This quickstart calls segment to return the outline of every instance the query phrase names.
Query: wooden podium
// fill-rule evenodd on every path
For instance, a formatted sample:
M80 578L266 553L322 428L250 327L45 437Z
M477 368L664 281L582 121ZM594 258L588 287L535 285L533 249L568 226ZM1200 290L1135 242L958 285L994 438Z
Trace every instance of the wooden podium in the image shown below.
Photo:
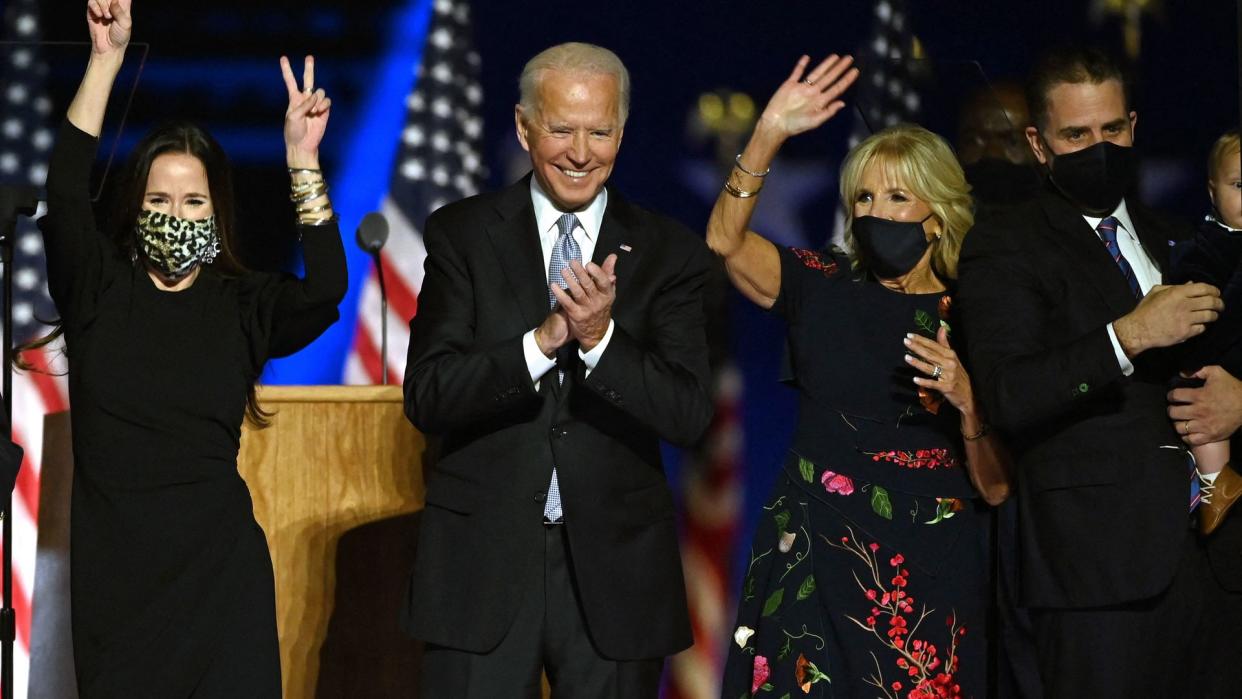
M259 388L260 405L273 414L269 428L243 430L238 469L250 487L256 518L266 533L273 561L285 698L368 696L408 696L415 690L420 648L401 633L396 622L414 550L418 511L422 509L425 490L421 464L425 441L404 416L400 386L335 386L289 387L272 386Z

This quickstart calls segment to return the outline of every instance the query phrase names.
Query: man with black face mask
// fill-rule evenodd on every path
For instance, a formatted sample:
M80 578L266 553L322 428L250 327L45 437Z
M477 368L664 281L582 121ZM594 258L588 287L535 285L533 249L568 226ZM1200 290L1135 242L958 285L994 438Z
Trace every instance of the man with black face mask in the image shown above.
M968 351L986 410L1014 451L1019 477L1021 602L1032 609L1041 679L1048 697L1229 696L1209 688L1227 665L1220 654L1217 606L1223 603L1188 515L1198 504L1200 482L1189 454L1166 414L1166 386L1174 371L1170 349L1203 332L1223 308L1217 288L1204 284L1161 286L1170 240L1184 236L1139 204L1132 193L1137 163L1133 146L1137 114L1129 108L1122 74L1116 63L1097 50L1072 48L1046 54L1030 77L1027 96L1034 124L1025 130L1034 158L1047 169L1047 185L1032 202L977 227L967 236L960 264L960 302Z

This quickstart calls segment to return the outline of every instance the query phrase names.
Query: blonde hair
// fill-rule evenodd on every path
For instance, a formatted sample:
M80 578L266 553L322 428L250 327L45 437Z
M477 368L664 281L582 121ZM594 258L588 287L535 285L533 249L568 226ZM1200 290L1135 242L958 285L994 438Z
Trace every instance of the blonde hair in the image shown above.
M544 74L551 70L590 75L611 75L616 79L618 87L618 125L623 126L628 116L630 96L630 79L628 71L618 56L608 49L592 44L577 42L569 42L553 46L532 57L525 65L519 79L520 101L524 114L529 118L539 113L540 85Z
M957 275L957 264L964 236L974 223L973 203L963 171L948 143L941 137L920 126L909 124L898 124L873 134L851 150L842 166L840 178L840 193L845 212L845 241L851 251L856 249L852 228L854 204L861 188L862 173L873 163L884 169L887 176L927 204L942 226L941 238L933 242L932 263L934 269L942 278L955 279ZM851 252L854 268L861 267L857 255Z
M1242 154L1242 144L1240 144L1239 133L1237 129L1231 129L1220 136L1214 144L1210 152L1208 162L1208 172L1210 180L1215 181L1223 165L1224 160L1230 155L1235 153Z

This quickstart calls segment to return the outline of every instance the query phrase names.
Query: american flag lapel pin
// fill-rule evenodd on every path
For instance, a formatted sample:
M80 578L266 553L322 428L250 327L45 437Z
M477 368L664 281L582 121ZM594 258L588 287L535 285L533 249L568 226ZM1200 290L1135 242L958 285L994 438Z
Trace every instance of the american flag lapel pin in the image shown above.
M618 246L620 250L626 252L630 252L632 251L632 247L628 244L622 244Z

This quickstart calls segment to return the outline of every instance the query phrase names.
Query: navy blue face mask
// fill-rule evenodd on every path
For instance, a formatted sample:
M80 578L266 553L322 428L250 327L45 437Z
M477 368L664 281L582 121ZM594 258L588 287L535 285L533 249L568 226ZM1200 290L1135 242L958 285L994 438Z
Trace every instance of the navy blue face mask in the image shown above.
M870 216L854 218L851 229L857 246L857 251L867 269L880 278L891 279L903 276L911 271L923 256L930 245L922 224L934 215L930 213L923 220L915 222L901 222Z

